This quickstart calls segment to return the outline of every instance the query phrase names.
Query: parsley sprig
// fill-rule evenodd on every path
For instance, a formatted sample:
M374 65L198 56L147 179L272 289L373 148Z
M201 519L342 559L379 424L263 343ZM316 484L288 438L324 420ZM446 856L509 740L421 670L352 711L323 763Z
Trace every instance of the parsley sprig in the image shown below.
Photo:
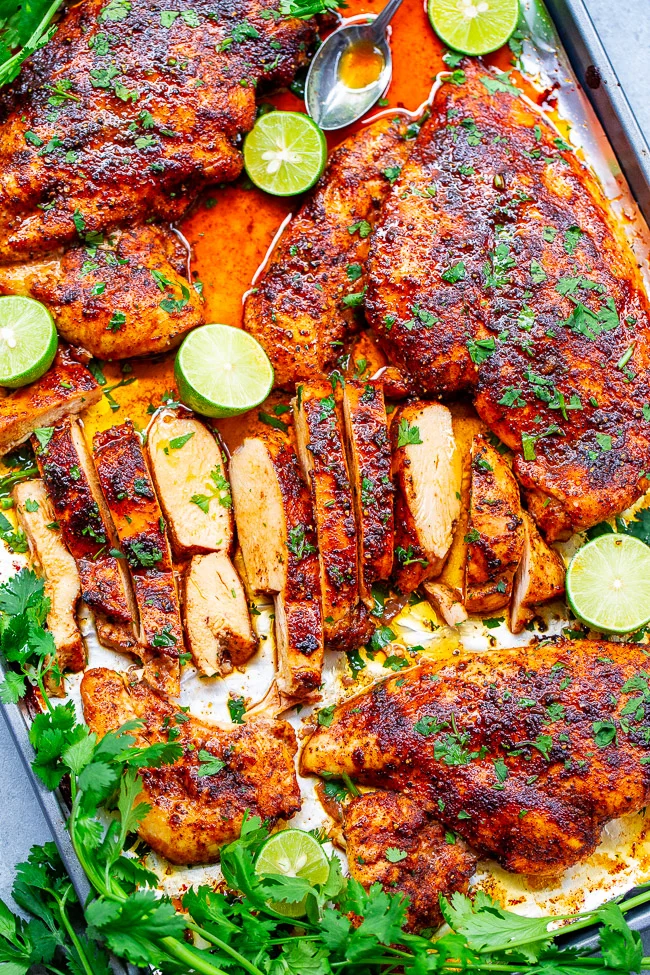
M17 77L25 60L50 40L56 30L52 22L63 0L23 0L18 4L6 3L0 4L0 86L8 84Z
M68 778L71 807L68 826L73 846L95 894L84 907L86 929L80 931L81 912L53 847L34 851L28 864L20 865L14 895L33 920L21 922L0 901L0 967L15 975L24 975L39 963L55 974L109 975L106 949L140 967L150 966L164 973L194 972L209 975L332 975L348 971L360 975L499 972L526 975L576 975L598 972L608 975L629 975L648 968L650 958L644 958L640 936L625 923L625 912L650 900L648 889L620 904L611 902L591 912L564 916L563 935L599 923L599 951L557 947L551 917L529 918L505 910L481 891L472 899L457 892L440 906L451 930L436 941L405 931L407 900L401 894L385 892L378 883L366 891L355 879L343 877L339 859L332 855L326 883L312 886L305 878L257 874L255 860L270 832L258 817L245 817L239 839L221 849L224 892L206 886L186 892L181 911L155 889L159 880L139 859L132 839L149 808L143 797L139 770L174 763L183 753L175 740L142 747L132 733L142 724L134 720L100 739L77 720L71 703L52 705L46 687L55 670L53 640L43 626L48 607L43 584L30 570L22 570L0 588L0 649L5 660L13 665L1 687L4 700L18 700L31 686L38 689L46 708L33 721L30 738L35 749L34 771L51 790ZM222 761L208 752L200 754L200 775L220 774ZM304 903L307 916L296 920L285 917L273 905ZM196 948L189 936L194 934L205 947ZM97 816L101 808L111 812L110 818ZM402 858L396 847L394 862Z

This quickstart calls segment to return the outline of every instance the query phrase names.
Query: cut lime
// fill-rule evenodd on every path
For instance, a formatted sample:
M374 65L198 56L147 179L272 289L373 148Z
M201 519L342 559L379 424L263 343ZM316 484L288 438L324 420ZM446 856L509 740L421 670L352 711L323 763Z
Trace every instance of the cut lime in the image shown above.
M274 377L273 368L264 350L254 337L238 328L221 324L209 324L195 329L186 336L178 352L175 364L175 374L181 401L197 413L214 418L222 418L243 413L262 403L271 391Z
M26 385L40 378L50 368L55 356L58 342L57 334L52 316L45 306L32 298L20 296L0 296L0 386L15 388Z
M302 113L274 111L260 117L244 142L244 160L246 171L253 183L261 189L276 196L291 196L308 190L316 183L324 170L327 159L327 145L322 129L308 116Z
M301 877L313 885L326 883L329 875L329 861L319 842L310 834L298 829L286 829L272 835L265 843L258 854L255 864L255 870L258 875L280 875L286 877ZM299 917L305 914L306 899L298 903L276 902L270 904L277 912L289 917Z
M569 565L566 577L566 592L569 605L577 617L594 629L603 632L623 634L637 630L650 620L650 547L635 537L613 533L609 533L597 537L576 552Z
M519 0L428 0L428 16L434 31L447 46L468 55L483 55L496 50L506 43L516 28L519 16Z

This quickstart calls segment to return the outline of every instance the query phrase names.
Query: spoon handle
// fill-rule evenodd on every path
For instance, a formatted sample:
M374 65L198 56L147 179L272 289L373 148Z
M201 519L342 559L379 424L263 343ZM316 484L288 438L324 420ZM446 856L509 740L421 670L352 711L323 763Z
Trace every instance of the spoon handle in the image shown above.
M371 31L375 39L379 40L383 39L387 27L391 20L403 1L404 0L388 0L385 6L372 23L371 26Z

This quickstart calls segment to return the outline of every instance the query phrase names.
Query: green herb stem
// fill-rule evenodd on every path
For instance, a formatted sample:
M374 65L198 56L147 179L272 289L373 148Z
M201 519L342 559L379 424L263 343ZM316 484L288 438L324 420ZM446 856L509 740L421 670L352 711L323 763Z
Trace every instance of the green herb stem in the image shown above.
M242 955L237 951L219 938L190 920L188 920L188 928L196 933L205 940L212 944L231 956L238 964L252 975L265 975L262 971L250 962Z
M204 975L227 975L227 973L210 962L206 957L199 954L197 950L191 948L183 944L173 937L163 937L161 942L172 957L188 965L191 969ZM252 970L260 975L265 975L258 969L255 968Z

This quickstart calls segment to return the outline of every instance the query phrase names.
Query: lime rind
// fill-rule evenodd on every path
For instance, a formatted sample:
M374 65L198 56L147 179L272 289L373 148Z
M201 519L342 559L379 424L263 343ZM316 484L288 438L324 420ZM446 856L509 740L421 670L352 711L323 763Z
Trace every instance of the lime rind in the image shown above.
M41 303L31 298L23 296L1 296L0 301L0 387L17 388L35 381L49 369L56 355L58 340L53 318L48 309Z
M487 54L497 50L507 42L516 28L519 18L519 0L429 0L427 10L430 22L437 35L447 46L466 55L475 56Z
M273 385L274 375L271 363L263 348L255 338L241 329L226 325L213 323L199 327L188 334L180 347L175 364L175 375L181 400L195 412L214 418L222 418L241 414L259 405L268 397Z
M593 540L576 552L567 570L566 585L567 600L575 615L594 630L616 634L624 634L636 631L650 621L650 547L635 537L609 532Z
M323 132L310 117L302 113L275 111L262 116L246 138L244 145L244 161L247 174L253 183L261 189L275 196L292 196L304 192L314 186L324 169L327 159L327 144Z

